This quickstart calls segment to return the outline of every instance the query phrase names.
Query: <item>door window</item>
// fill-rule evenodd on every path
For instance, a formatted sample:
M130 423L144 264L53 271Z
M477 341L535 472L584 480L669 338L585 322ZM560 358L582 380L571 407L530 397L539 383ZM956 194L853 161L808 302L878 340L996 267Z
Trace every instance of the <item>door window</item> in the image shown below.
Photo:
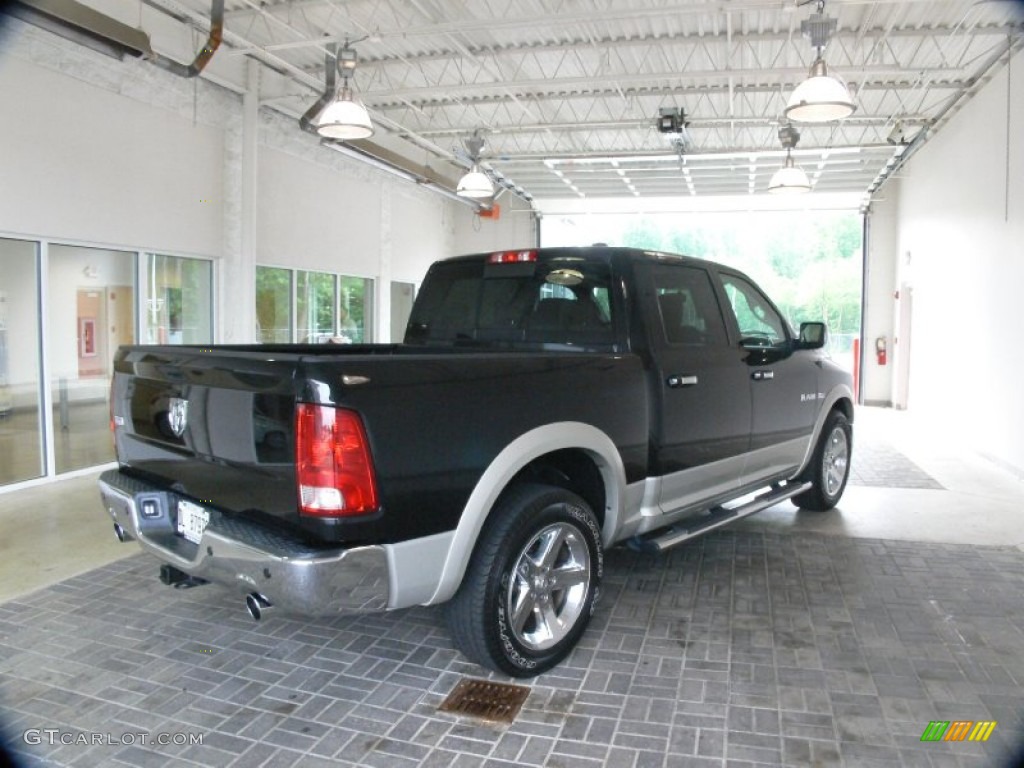
M703 269L692 267L659 265L653 271L653 279L661 323L666 343L674 345L727 346L727 338L721 311L708 273Z
M745 345L755 345L774 346L788 340L784 321L764 295L749 282L735 275L723 274L722 279L726 294L741 335L741 342Z

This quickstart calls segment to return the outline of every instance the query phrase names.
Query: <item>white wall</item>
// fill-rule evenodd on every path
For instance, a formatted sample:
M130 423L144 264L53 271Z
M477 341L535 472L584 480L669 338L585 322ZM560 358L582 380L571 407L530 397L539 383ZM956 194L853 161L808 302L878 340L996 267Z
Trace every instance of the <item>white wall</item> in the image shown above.
M221 138L217 128L192 122L167 110L162 110L17 57L15 50L0 54L0 91L5 99L0 115L0 144L3 148L3 182L0 186L0 231L100 243L152 247L204 255L217 255L221 244ZM34 47L32 53L41 58L60 55L63 47ZM126 78L146 64L124 63Z
M460 219L459 213L467 208L464 204L449 202L435 193L433 200L424 201L421 196L399 184L393 187L390 197L390 220L385 232L380 233L382 240L387 240L390 247L391 280L414 283L418 286L430 264L439 259L446 258L459 253L455 240L455 222ZM422 236L426 232L443 233L443 239Z
M907 163L898 190L899 272L896 285L909 284L913 289L912 335L908 408L948 426L950 439L959 439L1024 472L1024 401L1019 384L1024 377L1024 360L1020 354L1021 305L1024 298L1024 104L1024 57L1019 52L1012 61L1012 80L1005 67L957 115Z
M891 406L893 402L894 338L894 296L898 242L898 182L894 180L886 187L882 200L873 202L868 218L867 240L865 246L867 257L864 290L865 299L862 338L865 345L860 383L862 401L869 405ZM886 337L888 358L885 366L878 364L874 346L877 337Z
M497 220L478 217L472 209L461 205L456 215L455 250L456 254L466 254L499 250L534 247L538 244L536 219L526 203L508 192L499 198L500 216Z
M393 338L390 327L390 285L392 280L419 284L431 262L454 255L453 244L456 216L453 209L466 207L394 175L376 169L320 146L319 138L298 131L295 122L273 113L262 113L260 123L260 145L258 157L258 197L256 249L256 264L288 266L374 279L374 339L386 342Z
M363 180L343 175L334 169L293 157L270 147L262 146L259 153L259 186L257 224L257 260L259 264L295 266L305 269L347 273L355 276L372 277L376 276L381 246L379 228L366 225L380 221L382 185L378 180Z
M270 264L374 278L377 286L377 338L388 339L390 280L419 283L431 261L456 254L455 233L459 226L472 227L470 217L456 215L463 205L320 146L318 138L299 131L297 121L264 109L247 122L242 97L203 80L185 80L136 59L120 62L13 19L6 23L0 54L0 92L5 96L0 115L3 179L0 185L0 234L215 259L220 301L215 341L255 341L252 303L254 264ZM244 188L251 191L254 201L247 229ZM247 168L256 170L247 183Z

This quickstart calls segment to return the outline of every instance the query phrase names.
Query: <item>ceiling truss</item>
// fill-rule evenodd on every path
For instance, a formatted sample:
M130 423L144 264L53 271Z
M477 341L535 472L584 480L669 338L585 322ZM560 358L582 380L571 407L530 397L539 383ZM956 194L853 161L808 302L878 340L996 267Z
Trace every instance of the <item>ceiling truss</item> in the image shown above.
M225 43L217 54L227 60L256 59L278 78L260 95L264 106L297 118L322 92L324 54L329 43L353 43L360 58L353 82L379 130L374 139L415 163L446 162L454 175L468 164L462 142L478 130L487 140L482 163L532 199L760 194L784 158L777 134L788 95L806 76L815 53L799 28L815 5L791 0L295 0L287 1L227 0ZM1006 0L828 0L824 13L837 19L837 29L824 52L831 71L846 79L858 108L852 117L835 124L803 126L794 158L809 174L814 190L869 194L901 163L904 153L933 133L1024 44L1021 4ZM210 0L142 0L203 32ZM687 126L682 135L662 135L655 125L660 108L682 108Z

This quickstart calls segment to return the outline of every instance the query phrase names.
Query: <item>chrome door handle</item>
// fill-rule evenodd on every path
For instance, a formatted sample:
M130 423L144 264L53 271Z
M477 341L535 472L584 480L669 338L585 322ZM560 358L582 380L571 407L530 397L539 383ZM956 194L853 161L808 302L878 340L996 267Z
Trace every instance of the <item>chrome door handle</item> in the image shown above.
M669 388L678 388L692 386L696 385L698 382L698 377L695 375L681 376L683 375L673 375L668 377L666 383Z
M752 376L753 380L758 381L772 380L774 377L774 372L770 370L760 370L752 372Z

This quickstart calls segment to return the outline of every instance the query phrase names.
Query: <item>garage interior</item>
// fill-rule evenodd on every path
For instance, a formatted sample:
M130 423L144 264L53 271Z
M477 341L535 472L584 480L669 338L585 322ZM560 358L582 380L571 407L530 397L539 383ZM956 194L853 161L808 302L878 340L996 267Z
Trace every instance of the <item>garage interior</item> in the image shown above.
M24 0L0 10L0 158L0 727L16 765L236 766L1009 766L1024 744L1024 408L1017 384L1024 368L1014 348L1019 287L1024 285L1024 6L1009 0L775 0L449 3L430 0L225 0ZM851 482L838 510L814 515L784 504L658 556L610 550L601 604L582 642L563 665L524 684L530 693L510 724L438 710L461 678L509 681L468 663L452 649L439 607L309 622L276 613L254 624L236 598L216 586L176 591L157 581L157 563L116 542L96 491L96 476L113 461L108 434L109 355L121 342L222 343L400 340L409 304L429 263L455 254L537 246L546 218L718 211L859 211L864 217L864 276L859 393ZM854 113L822 124L787 120L787 98L806 79L818 53L849 88ZM373 135L339 142L317 134L314 122L343 83L367 106ZM932 722L997 723L986 741L931 741L923 736ZM768 193L788 156L805 174L807 194ZM120 743L48 743L25 734L45 730L121 737ZM325 321L301 304L300 285L324 285L334 301ZM202 734L202 744L142 744L141 733ZM483 170L494 197L458 195L472 170Z

